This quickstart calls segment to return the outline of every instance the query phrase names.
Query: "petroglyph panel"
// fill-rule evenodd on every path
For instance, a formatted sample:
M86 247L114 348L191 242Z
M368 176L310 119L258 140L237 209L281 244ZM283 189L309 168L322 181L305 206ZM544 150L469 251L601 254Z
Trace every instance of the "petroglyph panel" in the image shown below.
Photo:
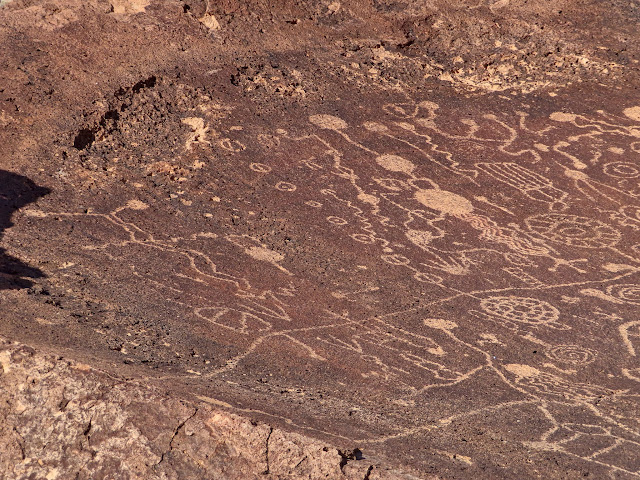
M484 415L532 415L543 427L524 431L512 440L537 452L559 452L579 462L638 477L638 466L612 453L640 447L638 423L615 413L617 408L636 408L640 384L638 310L640 291L638 150L638 127L634 111L550 112L533 115L514 109L478 111L462 119L435 98L403 98L394 103L369 102L367 108L326 108L298 114L294 121L285 118L255 119L236 105L184 88L195 100L186 103L173 159L150 161L143 166L113 160L120 155L97 139L85 155L129 175L129 184L162 183L164 189L152 195L140 187L122 187L123 196L84 198L82 209L68 210L55 197L21 213L31 226L57 239L48 250L52 266L61 257L67 266L49 270L48 276L88 296L100 291L105 311L114 312L119 304L133 305L125 315L145 317L147 323L105 328L106 320L91 327L129 363L172 365L156 375L166 381L185 382L205 395L217 387L238 408L287 421L319 434L354 439L371 446L390 445ZM304 405L304 422L297 422L290 413L292 405ZM326 420L337 405L346 412L337 423ZM153 335L146 358L136 348ZM577 421L568 411L588 411L588 420ZM437 454L457 462L443 445ZM475 450L460 458L473 466ZM265 403L277 391L283 401Z
M195 398L241 414L265 433L255 450L265 477L323 476L306 449L284 445L279 429L295 431L326 441L344 478L573 479L639 479L640 475L640 53L638 1L545 2L497 0L450 2L382 0L208 1L0 1L0 336L95 367L98 375L158 386L185 401ZM91 477L123 477L122 466L91 455L96 442L127 441L104 436L96 421L76 433L80 443L35 445L20 419L40 414L15 402L0 406L19 420L0 427L0 478L75 478L45 454L52 449L75 456ZM171 419L173 437L140 431L156 459L143 467L157 473L177 466L175 477L218 478L186 453L183 445L199 444L191 428L204 417ZM73 388L51 391L50 411L67 418L79 398ZM243 449L228 443L211 446L224 456ZM22 348L7 362L5 366L31 361ZM377 458L414 476L379 470ZM16 469L3 476L8 457Z

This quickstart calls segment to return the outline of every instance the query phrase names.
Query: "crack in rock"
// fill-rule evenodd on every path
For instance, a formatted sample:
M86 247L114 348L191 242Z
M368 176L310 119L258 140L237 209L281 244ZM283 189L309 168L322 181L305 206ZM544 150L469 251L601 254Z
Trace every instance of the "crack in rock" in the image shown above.
M266 463L266 468L264 472L265 475L270 474L270 470L269 449L269 442L274 429L273 427L270 427L270 429L266 439L265 459Z
M175 429L169 442L169 447L166 451L161 454L161 457L156 466L160 465L164 461L166 456L173 450L173 443L176 437L183 428L188 421L195 417L198 412L198 408L194 406L194 411L189 416L179 423Z

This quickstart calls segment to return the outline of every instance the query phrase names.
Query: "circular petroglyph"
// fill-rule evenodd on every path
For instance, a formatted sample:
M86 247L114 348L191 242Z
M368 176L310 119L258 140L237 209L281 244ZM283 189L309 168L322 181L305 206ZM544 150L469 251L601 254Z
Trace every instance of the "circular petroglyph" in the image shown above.
M621 237L620 232L614 228L598 220L574 215L556 214L551 213L533 216L525 220L525 223L529 229L539 234L548 240L561 243L572 246L588 248L598 248L615 245Z
M473 212L473 205L469 200L455 193L439 189L418 190L415 194L416 200L422 204L430 208L445 214L456 216L462 216L467 215Z
M348 224L348 221L340 217L334 216L330 216L326 218L326 220L335 225L344 225Z
M229 138L224 138L217 143L224 149L228 151L236 153L245 150L246 146L237 140L233 140Z
M251 170L252 170L259 173L268 173L272 170L270 166L260 163L251 163L249 166Z
M402 255L396 254L392 254L390 255L383 255L381 256L382 260L389 264L401 266L408 265L411 261L406 257Z
M275 186L275 188L281 191L288 192L292 192L296 190L297 189L296 185L293 184L288 182L278 182Z
M371 244L376 243L376 239L372 236L365 233L355 233L350 237L353 238L356 242L365 243L371 245Z
M582 347L574 345L559 345L553 347L546 352L546 355L553 360L563 363L574 365L585 365L594 362L597 354L592 350Z
M640 304L640 284L621 284L619 285L612 285L607 288L607 294L610 296L628 303L636 304Z
M404 173L408 175L412 175L415 165L411 162L399 156L391 154L387 154L376 157L376 162L385 169L389 171L398 172Z
M312 200L307 200L309 201L303 202L307 205L314 208L320 208L324 205L322 203Z
M353 234L352 233L351 238L361 243L370 244L374 244L376 241L374 237L370 235L366 234L362 234L358 233L359 234Z
M319 114L315 115L311 115L308 120L313 124L321 128L333 130L341 130L347 128L348 124L340 118L336 116L325 114Z
M545 301L533 298L510 296L501 296L499 297L490 297L481 301L481 308L488 314L519 323L539 325L554 322L559 318L559 310Z
M627 179L634 178L640 176L640 167L632 163L619 161L606 164L603 169L604 173L612 177L619 178Z

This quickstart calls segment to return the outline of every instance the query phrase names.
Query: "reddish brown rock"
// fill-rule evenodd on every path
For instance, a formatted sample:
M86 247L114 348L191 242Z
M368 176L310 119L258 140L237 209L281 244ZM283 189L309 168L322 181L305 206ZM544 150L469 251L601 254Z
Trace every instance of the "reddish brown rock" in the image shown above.
M202 401L185 401L133 382L123 380L90 367L50 355L43 355L24 345L3 340L0 353L1 370L0 385L3 423L1 429L0 468L6 478L22 479L31 478L65 479L100 478L162 479L181 478L275 479L296 478L357 479L366 478L417 478L362 459L359 451L343 452L331 446L294 433L289 433L213 407Z
M268 470L272 478L398 475L379 464L422 478L637 478L640 474L639 382L640 154L637 5L614 1L512 2L295 1L261 2L12 0L0 8L0 277L1 335L28 347L11 346L11 372L2 377L10 403L4 434L3 466L10 476L85 471L90 478L113 471L170 478L245 478ZM90 374L25 352L29 365L17 368L14 356L31 348L92 366ZM26 378L42 378L43 389Z

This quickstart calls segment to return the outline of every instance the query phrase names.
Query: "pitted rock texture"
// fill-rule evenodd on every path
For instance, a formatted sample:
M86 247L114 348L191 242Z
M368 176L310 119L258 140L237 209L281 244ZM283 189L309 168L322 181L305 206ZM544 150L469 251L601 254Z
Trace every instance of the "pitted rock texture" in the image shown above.
M58 356L41 354L28 346L0 339L0 474L2 478L21 479L44 478L51 480L112 478L147 479L213 478L218 479L341 479L413 479L417 477L388 469L363 458L360 450L342 451L331 446L214 408L202 401L184 401L136 383L124 380Z

